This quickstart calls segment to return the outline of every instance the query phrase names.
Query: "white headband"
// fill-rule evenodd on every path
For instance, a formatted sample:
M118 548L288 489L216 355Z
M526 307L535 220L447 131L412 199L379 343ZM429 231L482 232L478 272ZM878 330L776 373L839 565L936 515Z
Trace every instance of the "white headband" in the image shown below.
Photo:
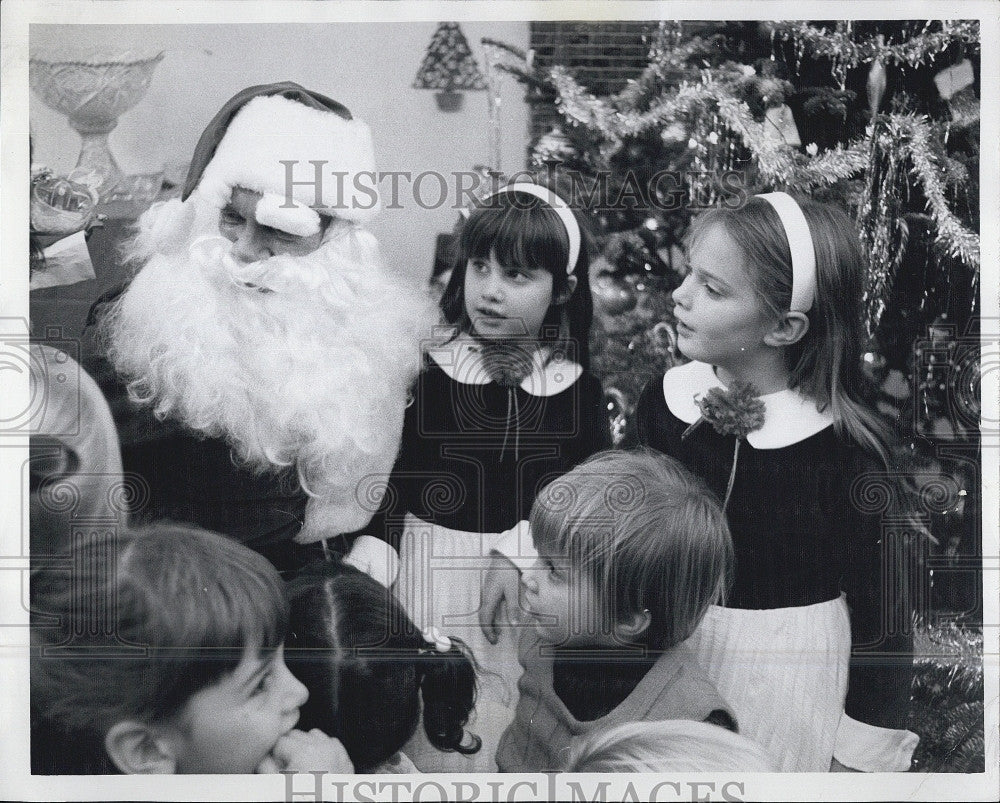
M482 198L483 202L498 195L511 192L522 192L532 195L541 200L551 207L559 217L566 230L569 246L566 274L572 274L580 253L581 243L581 234L579 225L570 207L559 195L545 187L537 184L524 182L506 186Z
M814 246L809 227L801 208L791 196L783 192L774 192L755 196L768 202L776 211L784 229L790 250L793 276L790 311L797 312L807 312L813 305L816 293L816 260Z

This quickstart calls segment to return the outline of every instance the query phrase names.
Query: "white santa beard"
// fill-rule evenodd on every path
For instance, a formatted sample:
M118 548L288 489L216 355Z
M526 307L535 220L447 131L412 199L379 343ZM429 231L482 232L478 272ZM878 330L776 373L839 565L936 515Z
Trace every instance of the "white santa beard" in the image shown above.
M199 433L227 439L239 460L259 472L294 463L310 500L300 541L310 541L363 527L377 507L398 448L407 391L420 366L421 342L436 320L428 296L389 279L380 265L375 240L366 232L337 223L338 228L317 251L303 258L279 257L246 267L227 259L229 241L194 237L190 248L155 256L140 272L108 318L110 356L136 400L152 404L157 415L173 417ZM265 293L240 283L248 282L273 290Z

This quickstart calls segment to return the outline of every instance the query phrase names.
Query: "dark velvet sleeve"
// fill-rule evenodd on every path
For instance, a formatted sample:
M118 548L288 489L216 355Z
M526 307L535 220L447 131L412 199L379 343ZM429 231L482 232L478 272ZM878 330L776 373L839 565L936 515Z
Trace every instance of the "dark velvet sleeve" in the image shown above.
M913 674L913 651L911 590L919 585L920 562L914 560L914 532L890 519L881 501L880 489L892 492L883 469L857 449L851 460L851 470L844 472L844 500L849 507L845 557L841 585L847 596L851 620L852 648L848 691L845 708L848 717L867 724L892 729L905 729Z
M579 462L593 454L611 447L612 441L602 385L598 379L589 373L585 373L581 376L580 409L580 422L581 426L579 441Z

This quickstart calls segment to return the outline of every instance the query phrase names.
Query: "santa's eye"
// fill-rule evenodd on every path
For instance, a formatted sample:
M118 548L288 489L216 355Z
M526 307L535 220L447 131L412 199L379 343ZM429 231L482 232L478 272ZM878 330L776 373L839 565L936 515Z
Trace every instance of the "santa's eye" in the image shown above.
M240 225L246 220L239 213L234 210L226 208L220 214L220 224L231 226Z

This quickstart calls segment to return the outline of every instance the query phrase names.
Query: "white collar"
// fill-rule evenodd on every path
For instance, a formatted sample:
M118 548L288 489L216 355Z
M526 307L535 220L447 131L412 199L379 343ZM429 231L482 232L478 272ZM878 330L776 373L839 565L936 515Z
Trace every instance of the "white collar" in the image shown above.
M493 379L485 368L479 345L470 337L464 334L451 341L428 350L430 357L451 379L460 383L479 385L492 383ZM536 349L532 356L532 370L520 384L521 389L533 396L540 397L554 396L572 386L582 374L582 367L577 363L557 355L546 364L542 360L548 352L542 349Z
M755 449L773 449L782 448L804 440L832 425L834 421L829 413L819 411L811 399L792 389L786 389L758 397L765 403L765 422L762 428L751 432L746 439ZM700 362L691 362L666 371L663 380L663 391L664 399L670 412L682 421L692 424L702 416L696 400L711 387L725 387L716 375L713 366Z

